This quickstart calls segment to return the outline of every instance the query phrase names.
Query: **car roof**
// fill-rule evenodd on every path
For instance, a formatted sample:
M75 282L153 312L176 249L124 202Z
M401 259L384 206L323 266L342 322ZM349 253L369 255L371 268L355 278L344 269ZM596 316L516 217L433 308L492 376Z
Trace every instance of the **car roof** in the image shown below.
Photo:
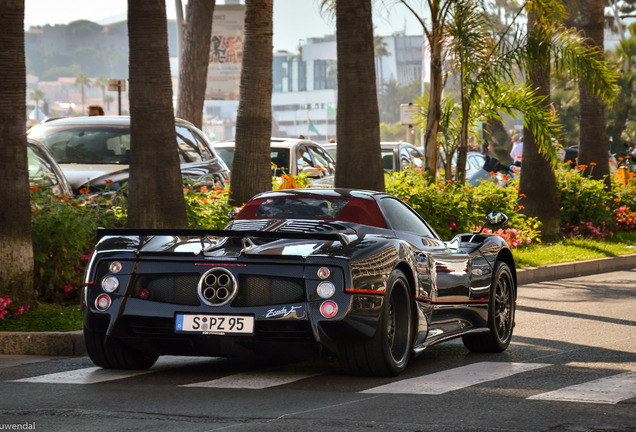
M306 139L288 138L277 138L273 137L271 140L271 145L276 147L287 148L292 148L300 144L312 144L321 146L317 142L310 140ZM234 147L235 144L235 140L222 140L211 143L215 147Z
M51 118L43 121L39 124L52 125L75 125L79 126L90 125L107 125L130 126L130 116L79 116L77 117L67 117ZM191 122L178 118L174 118L177 125L185 125L194 126Z

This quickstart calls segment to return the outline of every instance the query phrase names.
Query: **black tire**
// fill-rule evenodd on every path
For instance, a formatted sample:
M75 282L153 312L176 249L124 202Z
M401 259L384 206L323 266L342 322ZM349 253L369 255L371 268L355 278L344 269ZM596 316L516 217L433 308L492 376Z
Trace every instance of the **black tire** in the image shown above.
M375 335L371 339L360 341L347 341L339 344L339 358L342 369L347 373L357 375L390 376L396 376L404 370L410 357L413 339L413 301L407 280L403 272L399 270L394 270L389 277L387 288L382 306L382 312Z
M512 336L514 324L515 306L515 302L514 281L510 269L506 263L498 261L496 264L492 282L490 289L490 297L488 307L488 327L491 332L480 334L463 336L464 346L472 352L488 352L497 353L506 350L510 343Z
M105 334L95 332L84 327L84 338L88 355L95 365L107 369L121 369L142 370L147 369L154 365L158 359L158 355L145 354L137 351L130 350L109 344L104 344Z

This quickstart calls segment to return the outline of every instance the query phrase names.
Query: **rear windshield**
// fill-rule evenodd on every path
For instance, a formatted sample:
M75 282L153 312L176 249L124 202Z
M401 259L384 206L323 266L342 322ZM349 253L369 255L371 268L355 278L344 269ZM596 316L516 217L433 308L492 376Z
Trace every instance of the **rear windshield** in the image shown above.
M265 218L307 219L335 219L350 200L337 198L291 197L285 198L270 198L261 203L256 213L256 217Z

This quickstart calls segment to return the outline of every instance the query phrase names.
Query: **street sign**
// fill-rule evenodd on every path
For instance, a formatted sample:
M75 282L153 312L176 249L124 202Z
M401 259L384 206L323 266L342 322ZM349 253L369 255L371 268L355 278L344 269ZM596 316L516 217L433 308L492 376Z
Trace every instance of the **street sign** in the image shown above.
M400 120L402 125L407 125L411 126L415 124L414 116L417 112L416 107L411 103L407 104L400 104Z
M109 79L108 82L108 91L126 91L126 80L124 79Z

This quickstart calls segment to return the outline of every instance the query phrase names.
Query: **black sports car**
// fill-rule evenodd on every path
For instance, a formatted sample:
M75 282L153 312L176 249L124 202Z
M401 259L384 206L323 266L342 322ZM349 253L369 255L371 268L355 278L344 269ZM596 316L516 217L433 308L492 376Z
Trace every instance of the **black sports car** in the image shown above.
M338 357L343 370L355 374L393 376L402 372L411 356L436 343L460 336L470 351L503 352L509 345L513 329L517 287L515 267L510 249L502 238L477 232L458 235L451 242L443 242L428 224L402 200L384 193L333 189L299 189L261 193L249 201L226 230L103 230L87 269L83 298L84 335L89 356L96 365L106 368L149 368L161 354L227 356L276 355L295 360L322 353ZM486 218L487 224L500 225L508 221L504 213L492 212Z

